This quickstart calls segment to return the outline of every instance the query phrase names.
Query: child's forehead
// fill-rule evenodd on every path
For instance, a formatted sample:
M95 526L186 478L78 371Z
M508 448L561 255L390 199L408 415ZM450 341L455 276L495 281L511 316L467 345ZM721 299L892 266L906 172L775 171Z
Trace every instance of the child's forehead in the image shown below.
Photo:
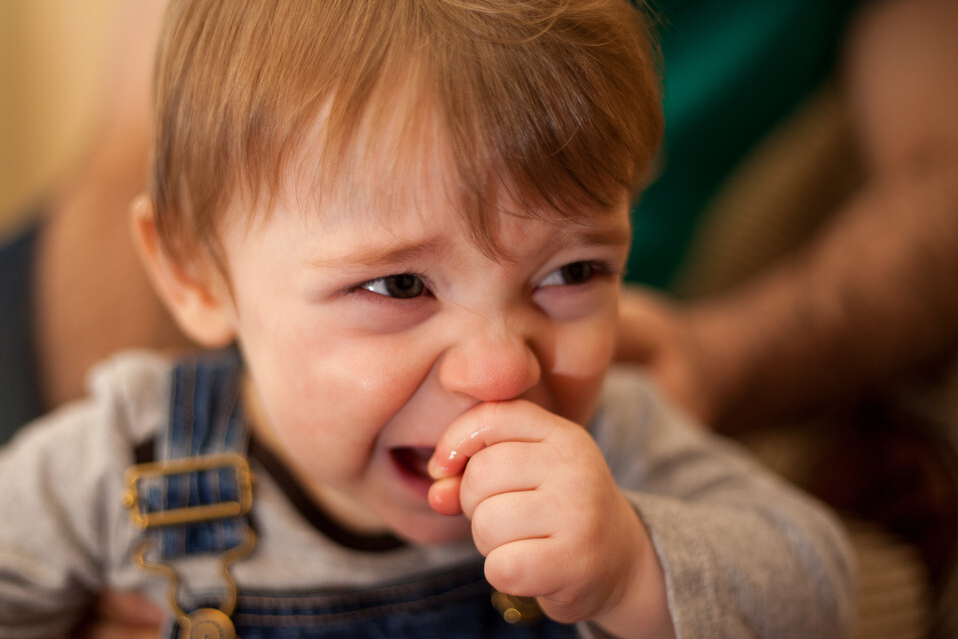
M610 212L582 192L581 205L574 210L561 210L553 202L576 199L568 193L555 194L553 201L534 186L524 182L525 176L512 174L504 162L497 161L495 150L476 147L483 159L465 164L458 158L448 130L449 117L422 86L409 82L383 94L378 104L371 105L348 144L330 143L327 133L328 107L320 112L297 159L288 163L281 194L286 206L328 226L344 221L366 223L380 230L402 231L394 226L415 219L423 223L434 223L437 217L461 222L486 251L497 253L497 235L510 227L509 221L533 218L574 229ZM622 188L622 201L628 199L628 189Z
M250 185L254 201L271 203L280 197L297 210L331 225L343 218L378 225L381 229L411 211L428 221L439 211L454 211L457 215L444 218L461 222L484 252L491 255L501 254L502 216L539 219L574 226L612 210L631 195L631 182L595 169L573 152L566 157L555 150L577 145L571 138L560 144L561 136L550 134L540 139L501 120L495 109L456 109L457 102L443 93L434 64L416 55L407 55L391 64L391 73L379 76L363 96L361 109L351 110L352 94L342 87L332 90L281 154L276 171L265 170L275 178ZM631 170L617 167L624 174Z
M588 207L612 207L623 190L633 191L649 168L661 128L652 60L643 30L628 4L617 0L581 3L566 0L518 4L514 12L488 11L484 3L418 0L382 3L372 12L365 2L290 3L274 16L271 5L250 2L249 11L259 11L269 19L250 21L246 3L203 3L195 12L180 6L166 30L156 75L157 117L153 191L163 241L181 255L205 244L216 246L216 232L223 226L256 225L280 198L304 202L300 209L330 215L324 201L347 198L366 211L387 212L394 206L444 198L460 210L478 239L485 242L505 192L521 211L556 211L561 219L576 219ZM213 74L214 62L224 67Z
M447 136L440 126L435 106L409 97L411 90L394 94L393 108L370 108L354 134L347 139L331 139L327 132L328 108L318 115L298 157L290 163L282 184L284 195L294 197L300 208L328 217L339 211L359 214L364 212L381 216L393 210L425 210L438 203L456 206L456 186L460 181Z
M612 246L626 249L631 242L626 200L614 210L584 210L575 220L544 205L534 209L520 208L512 202L503 201L500 206L483 211L482 225L478 226L470 212L444 199L430 201L426 194L418 199L396 200L387 205L371 204L375 199L343 193L345 199L327 197L322 208L309 205L283 209L279 216L294 215L292 227L287 221L280 221L282 237L289 237L290 228L311 248L307 250L310 264L339 268L344 266L383 267L390 265L403 268L423 260L433 263L437 260L461 263L465 255L481 254L495 263L531 264L541 262L546 256L571 247Z
M506 258L502 237L516 232L531 220L541 223L564 237L595 234L594 229L617 219L617 213L627 207L628 192L623 189L620 205L610 209L587 201L574 212L558 209L544 198L518 199L515 195L517 187L499 175L491 175L482 188L483 198L475 198L476 189L464 186L453 162L443 161L444 155L438 148L436 153L421 153L421 149L395 155L396 162L380 163L381 157L368 162L363 171L338 173L339 182L330 182L329 176L320 176L310 171L302 171L284 196L281 208L300 216L305 225L316 225L331 231L343 225L365 227L370 234L389 235L399 245L405 240L415 244L423 233L454 225L462 227L485 252Z

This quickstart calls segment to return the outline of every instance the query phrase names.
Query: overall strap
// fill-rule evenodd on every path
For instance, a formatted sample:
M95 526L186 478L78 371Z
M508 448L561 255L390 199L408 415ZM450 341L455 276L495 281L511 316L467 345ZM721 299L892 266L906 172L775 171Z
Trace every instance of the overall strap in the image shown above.
M173 367L171 381L169 424L155 442L155 462L132 467L130 484L136 506L133 518L155 541L161 560L168 560L195 554L222 553L240 546L248 537L248 521L246 516L251 500L250 475L246 457L249 435L241 400L241 360L235 348L182 360Z
M126 502L133 522L143 530L143 537L131 557L141 567L169 580L169 604L176 618L168 630L182 639L204 638L235 639L236 633L231 618L239 593L229 568L252 551L255 539L246 517L252 505L252 479L245 453L248 447L248 434L241 401L241 361L237 351L233 349L178 362L172 369L168 428L155 440L155 461L136 465L128 469ZM197 555L218 557L225 590L212 607L198 601L181 607L179 561Z
M248 445L248 433L240 399L241 360L235 348L181 361L172 370L170 422L166 438L158 440L158 459L172 459L228 452L245 453Z

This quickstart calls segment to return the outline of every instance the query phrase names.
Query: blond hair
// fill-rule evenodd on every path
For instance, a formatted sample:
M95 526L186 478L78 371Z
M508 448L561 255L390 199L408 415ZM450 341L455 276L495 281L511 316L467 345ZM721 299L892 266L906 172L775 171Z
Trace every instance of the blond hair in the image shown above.
M238 197L257 202L282 190L291 163L310 147L324 150L319 173L341 177L354 170L357 140L387 123L397 88L428 95L453 160L457 195L476 239L488 239L489 185L503 186L521 207L543 202L560 215L573 219L585 207L612 207L628 191L635 191L648 173L661 138L662 124L654 48L642 15L623 0L174 0L168 11L156 69L156 134L151 188L161 239L174 256L183 258L200 245L215 247L216 229L226 207Z

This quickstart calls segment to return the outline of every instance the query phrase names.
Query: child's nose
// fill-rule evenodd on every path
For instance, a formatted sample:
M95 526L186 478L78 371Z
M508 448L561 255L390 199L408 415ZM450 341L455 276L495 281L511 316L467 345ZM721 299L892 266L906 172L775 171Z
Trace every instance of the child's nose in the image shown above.
M490 322L480 323L463 328L454 346L447 350L440 365L439 375L441 383L448 390L469 396L481 401L503 401L517 398L539 382L541 375L540 363L527 337L520 331Z

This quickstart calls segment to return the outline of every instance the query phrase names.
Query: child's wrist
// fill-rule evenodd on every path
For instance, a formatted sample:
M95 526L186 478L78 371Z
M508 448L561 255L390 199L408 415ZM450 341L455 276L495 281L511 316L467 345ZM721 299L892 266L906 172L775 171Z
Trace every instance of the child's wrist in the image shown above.
M607 633L620 638L640 637L644 639L674 639L675 632L668 603L664 571L647 530L630 503L629 508L632 518L632 551L625 554L632 560L622 562L621 585L612 591L613 595L600 613L588 620Z

